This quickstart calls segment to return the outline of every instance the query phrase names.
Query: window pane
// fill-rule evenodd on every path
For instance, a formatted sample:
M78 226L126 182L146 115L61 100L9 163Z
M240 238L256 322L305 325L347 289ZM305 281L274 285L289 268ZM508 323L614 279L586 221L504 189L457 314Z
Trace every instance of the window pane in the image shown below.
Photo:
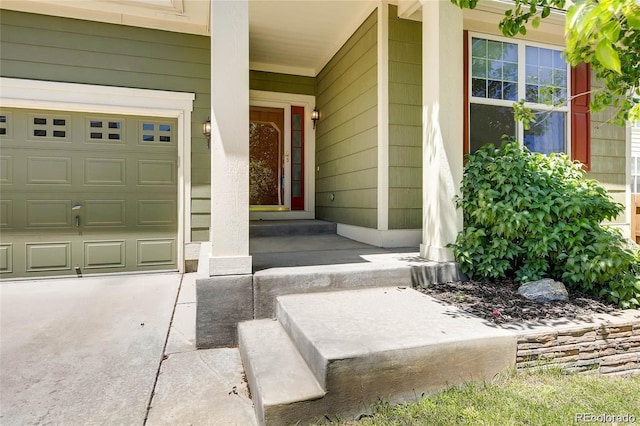
M494 99L501 99L512 100L517 99L518 95L517 91L518 73L518 48L517 44L505 42L479 39L473 37L471 70L472 78L472 87L471 92L473 97L484 97ZM513 85L509 85L506 90L504 82L517 83Z
M533 102L537 103L538 101L538 86L532 85L526 85L526 101L529 102Z
M494 60L490 60L488 64L488 77L492 79L496 79L498 80L502 79L502 66L503 62L502 61Z
M517 56L517 46L516 44L508 43L503 43L503 60L505 61L512 62L516 63L518 59Z
M517 64L508 63L504 63L503 68L503 77L504 81L517 82L517 77L518 69Z
M549 68L540 67L538 72L539 78L539 84L547 86L551 85L552 81L552 70L553 69Z
M503 83L503 99L513 101L517 101L517 87L515 83L512 83L507 82Z
M554 69L553 72L553 85L557 87L566 87L567 83L567 75L566 68L564 69Z
M529 65L533 65L537 66L538 64L538 48L534 47L527 46L526 49L526 64Z
M490 59L501 59L502 57L502 42L492 41L488 41L488 48L487 57Z
M470 133L469 137L470 143L470 152L475 152L482 146L486 144L491 143L497 146L501 144L503 135L515 137L516 133L516 129L512 107L502 107L478 104L470 104Z
M472 38L472 56L477 57L483 58L486 57L487 53L487 40L483 39L476 38Z
M566 62L562 55L560 51L554 50L553 53L553 67L557 69L561 69L566 70Z
M526 75L525 80L527 84L537 84L538 82L538 70L537 66L527 65L526 68Z
M490 80L488 83L488 96L486 97L493 99L502 99L502 84L500 81Z
M473 58L472 63L472 76L475 77L486 78L487 74L487 70L486 69L487 65L487 61L485 59Z
M552 62L552 50L548 49L540 48L539 51L539 65L545 67L552 67L553 63Z
M529 102L542 103L558 103L566 99L567 79L567 74L566 63L559 50L533 47L526 47L526 74L525 79L527 84L526 99Z
M472 81L472 96L479 97L486 97L486 84L487 84L486 80L482 79L475 79L475 77Z
M566 113L562 112L539 112L535 114L536 118L536 122L532 124L530 129L524 131L524 145L532 151L547 154L554 152L565 152L566 148Z

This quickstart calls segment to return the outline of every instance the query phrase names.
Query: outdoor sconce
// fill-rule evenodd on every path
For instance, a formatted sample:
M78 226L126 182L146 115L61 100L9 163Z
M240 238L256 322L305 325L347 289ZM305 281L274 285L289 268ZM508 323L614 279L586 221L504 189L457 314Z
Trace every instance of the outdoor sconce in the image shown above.
M203 135L207 138L207 145L209 149L210 147L211 127L211 122L209 118L203 123L202 127L202 131Z
M311 118L313 122L313 129L316 129L316 124L320 119L320 114L318 110L314 107L313 112L312 110Z

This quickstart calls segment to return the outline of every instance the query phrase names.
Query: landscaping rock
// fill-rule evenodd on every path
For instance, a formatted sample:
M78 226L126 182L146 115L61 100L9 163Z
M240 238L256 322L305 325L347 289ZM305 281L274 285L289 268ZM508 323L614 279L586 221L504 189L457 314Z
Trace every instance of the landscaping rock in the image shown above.
M525 283L518 288L518 293L524 297L539 303L544 303L554 301L564 301L568 300L568 293L563 283L562 283L549 278Z

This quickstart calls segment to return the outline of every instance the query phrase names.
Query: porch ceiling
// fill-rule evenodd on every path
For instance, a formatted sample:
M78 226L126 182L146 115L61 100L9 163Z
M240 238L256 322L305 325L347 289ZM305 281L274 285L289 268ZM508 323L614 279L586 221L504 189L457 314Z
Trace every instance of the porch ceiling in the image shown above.
M375 9L377 2L373 0L359 0L321 1L317 0L277 1L253 0L250 4L250 64L252 69L315 76L371 12Z
M250 67L256 70L315 76L364 20L375 8L378 2L374 0L250 0L249 12L250 36ZM2 0L1 8L26 12L126 25L203 35L210 35L209 20L210 3L206 0Z

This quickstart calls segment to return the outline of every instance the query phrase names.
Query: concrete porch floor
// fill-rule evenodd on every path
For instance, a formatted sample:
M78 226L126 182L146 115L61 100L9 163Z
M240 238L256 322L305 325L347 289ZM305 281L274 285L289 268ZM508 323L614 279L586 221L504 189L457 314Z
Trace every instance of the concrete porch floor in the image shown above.
M376 262L404 259L414 261L419 259L419 247L385 248L377 247L356 241L334 234L325 235L303 235L250 237L250 252L253 262L253 272L274 268L306 266L329 265Z
M353 240L336 234L334 225L332 232L325 229L315 232L308 232L300 231L300 226L310 226L328 224L330 223L318 220L300 220L282 221L251 221L249 248L253 263L253 272L274 268L344 264L389 261L389 259L424 262L419 256L419 247L406 247L388 248L378 247ZM185 251L186 272L195 272L197 268L201 243L187 243ZM404 256L397 256L403 252Z

